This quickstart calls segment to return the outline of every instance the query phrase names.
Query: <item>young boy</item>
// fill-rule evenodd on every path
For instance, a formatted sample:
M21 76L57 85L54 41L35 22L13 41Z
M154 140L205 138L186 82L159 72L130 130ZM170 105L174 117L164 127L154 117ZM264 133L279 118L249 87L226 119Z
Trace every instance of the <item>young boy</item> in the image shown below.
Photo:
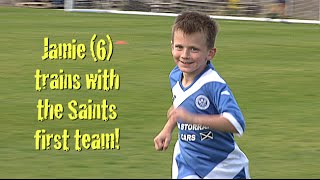
M245 129L245 120L231 91L226 83L214 68L210 61L215 56L216 50L214 45L217 32L217 24L209 16L194 12L186 12L179 15L176 19L172 29L172 40L171 45L173 58L176 65L170 74L170 83L172 88L173 98L173 105L168 111L168 120L161 132L154 138L155 150L166 150L169 146L174 128L178 125L179 133L179 138L175 145L172 166L172 178L218 178L222 179L239 178L250 178L248 167L248 160L244 153L240 150L234 139L233 132L241 136Z

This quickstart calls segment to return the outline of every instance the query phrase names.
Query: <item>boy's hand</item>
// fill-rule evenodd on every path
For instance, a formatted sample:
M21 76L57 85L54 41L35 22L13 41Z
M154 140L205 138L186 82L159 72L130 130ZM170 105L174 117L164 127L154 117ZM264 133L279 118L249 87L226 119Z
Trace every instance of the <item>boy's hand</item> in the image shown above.
M172 135L171 131L166 131L168 130L164 129L154 138L155 149L159 151L163 151L167 149L170 143L172 136Z
M171 109L171 110L168 114L168 116L174 120L175 121L179 120L178 119L182 120L186 123L191 123L189 124L193 123L193 121L194 115L183 108L179 107L175 109Z

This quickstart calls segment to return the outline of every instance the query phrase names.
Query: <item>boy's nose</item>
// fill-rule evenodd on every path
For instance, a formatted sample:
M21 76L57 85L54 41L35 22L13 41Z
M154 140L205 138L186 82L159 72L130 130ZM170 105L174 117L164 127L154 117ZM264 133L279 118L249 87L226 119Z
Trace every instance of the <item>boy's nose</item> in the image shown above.
M181 56L183 59L189 59L190 57L190 51L188 49L184 49Z

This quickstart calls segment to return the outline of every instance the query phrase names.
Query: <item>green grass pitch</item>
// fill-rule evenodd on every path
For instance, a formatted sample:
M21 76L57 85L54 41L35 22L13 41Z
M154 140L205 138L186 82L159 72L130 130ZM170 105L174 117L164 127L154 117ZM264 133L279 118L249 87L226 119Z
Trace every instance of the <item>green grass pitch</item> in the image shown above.
M162 128L166 120L166 112L171 103L171 93L168 77L170 71L174 65L170 50L171 27L174 17L141 16L94 13L76 13L53 10L14 8L2 8L0 10L0 73L1 77L0 100L1 125L0 130L0 178L171 178L171 164L173 144L177 138L175 129L172 143L167 152L158 152L154 151L153 138ZM246 119L247 129L242 138L236 137L237 143L250 159L250 169L252 178L320 178L320 130L320 94L320 25L314 25L217 20L220 26L220 30L217 40L217 54L213 61L216 68L228 83L232 90ZM58 73L61 68L67 73L94 73L99 69L114 68L120 76L120 89L107 92L98 90L44 90L38 93L35 89L35 71L40 68L43 73ZM79 129L84 133L103 133L111 131L115 128L120 128L120 150L90 150L75 151L70 136L70 151L56 150L52 149L43 151L35 150L35 141L33 137L36 130L45 129L50 133L62 133L64 129L68 129L71 136L75 129ZM73 38L87 45L94 33L101 37L109 34L114 42L122 40L129 43L121 45L114 44L111 61L93 63L90 53L84 60L64 60L42 61L43 45L43 38L48 37L54 42L70 42ZM69 120L66 115L60 120L37 121L37 99L47 99L52 102L65 104L73 99L84 104L90 97L95 103L107 98L109 103L117 104L117 120L103 121Z

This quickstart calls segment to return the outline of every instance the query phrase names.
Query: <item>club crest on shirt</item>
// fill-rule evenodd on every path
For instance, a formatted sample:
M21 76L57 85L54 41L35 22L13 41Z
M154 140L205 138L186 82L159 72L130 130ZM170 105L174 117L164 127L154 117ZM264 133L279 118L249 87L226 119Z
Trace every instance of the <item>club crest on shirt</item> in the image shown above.
M208 108L210 104L210 103L209 99L205 96L204 95L200 95L195 99L195 103L198 109L199 108L200 110L204 110Z

